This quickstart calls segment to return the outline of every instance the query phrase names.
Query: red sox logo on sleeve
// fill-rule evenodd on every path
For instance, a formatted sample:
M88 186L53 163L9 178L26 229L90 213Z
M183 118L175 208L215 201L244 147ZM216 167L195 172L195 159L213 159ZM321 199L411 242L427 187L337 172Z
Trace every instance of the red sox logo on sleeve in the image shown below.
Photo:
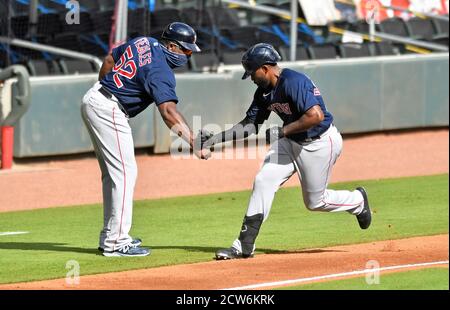
M268 109L277 113L283 113L289 115L293 114L292 113L290 108L289 103L272 103L268 108Z

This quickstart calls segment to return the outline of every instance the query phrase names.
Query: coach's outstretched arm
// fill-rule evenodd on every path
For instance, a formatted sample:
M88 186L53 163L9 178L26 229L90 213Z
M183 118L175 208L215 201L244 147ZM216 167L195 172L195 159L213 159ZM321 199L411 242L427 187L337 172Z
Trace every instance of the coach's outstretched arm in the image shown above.
M211 156L209 150L200 150L199 147L195 147L194 142L194 136L192 131L182 115L178 111L176 107L176 102L168 101L158 105L158 109L166 125L175 133L184 140L188 142L195 155L199 158L203 159L207 159Z
M208 149L215 145L215 144L244 139L248 137L253 134L258 134L258 124L246 117L241 121L235 125L230 129L217 134L213 136L204 143L203 146L204 149Z

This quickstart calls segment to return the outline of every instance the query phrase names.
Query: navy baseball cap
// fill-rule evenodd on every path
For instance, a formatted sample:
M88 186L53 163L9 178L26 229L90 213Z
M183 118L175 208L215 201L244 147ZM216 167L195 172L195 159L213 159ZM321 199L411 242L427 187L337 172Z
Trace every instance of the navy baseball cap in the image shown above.
M277 62L281 61L281 57L272 45L265 43L258 43L247 50L244 54L242 58L242 64L245 70L245 72L241 79L245 79L247 78L264 64L277 64Z

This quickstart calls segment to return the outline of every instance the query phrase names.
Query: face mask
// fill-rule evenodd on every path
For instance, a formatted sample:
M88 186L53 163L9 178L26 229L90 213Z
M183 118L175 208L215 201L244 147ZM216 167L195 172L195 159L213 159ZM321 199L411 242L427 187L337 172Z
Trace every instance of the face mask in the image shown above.
M161 45L163 51L165 55L167 63L172 69L183 66L187 64L189 58L184 54L178 54L170 51L163 45Z

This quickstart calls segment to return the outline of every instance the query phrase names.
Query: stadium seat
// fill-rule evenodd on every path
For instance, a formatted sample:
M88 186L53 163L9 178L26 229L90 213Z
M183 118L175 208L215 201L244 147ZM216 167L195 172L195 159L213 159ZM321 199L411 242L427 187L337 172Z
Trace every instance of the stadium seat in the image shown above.
M25 15L29 14L29 5L18 1L12 0L14 1L9 1L12 9L11 16ZM2 1L0 2L4 2L6 1ZM7 0L6 3L8 2Z
M395 17L395 18L386 19L379 24L379 27L380 31L386 33L398 36L408 37L411 35L410 32L409 28L405 21L400 18Z
M352 27L352 25L353 24L346 20L340 20L336 21L332 21L329 25L340 29L346 30L350 30L350 27Z
M113 14L114 13L111 9L107 11L101 11L91 14L91 20L96 33L102 33L109 32L111 31Z
M371 45L367 43L362 44L352 43L344 43L339 45L338 46L339 52L341 57L343 58L362 57L369 57L373 55L374 55L374 53L371 48Z
M20 16L15 16L11 17L11 28L13 33L16 38L24 38L28 33L29 24L29 20L28 15L18 15Z
M93 0L78 0L80 4L80 6L82 10L84 9L90 12L94 12L100 10L100 2L105 2L102 8L104 10L114 9L114 5L113 1Z
M307 48L306 47L302 45L298 45L296 49L296 60L301 61L307 60L310 59ZM286 46L283 46L279 48L280 53L283 61L290 61L290 47Z
M268 43L274 46L274 47L278 47L286 45L282 38L276 34L271 32L270 32L260 29L258 33L259 34L258 41Z
M386 41L381 41L383 42L374 42L373 46L374 46L375 51L375 55L377 56L394 55L399 54L399 52L391 43Z
M433 23L434 23L435 27L437 30L438 34L444 34L448 35L449 33L449 21L445 21L440 19L432 19Z
M9 57L6 51L0 49L0 68L4 68L8 66L9 64Z
M66 25L66 23L61 23L60 19L59 14L55 13L50 13L46 14L39 14L38 16L37 33L43 35L52 35L57 34L62 32L63 28L63 24Z
M39 5L44 8L46 9L44 10L50 11L53 13L59 13L57 14L63 13L68 11L68 10L65 5L65 4L59 1L51 0L39 0ZM22 0L18 0L22 2L24 1ZM44 13L49 13L47 12L46 12Z
M364 20L358 20L350 25L348 29L349 30L354 32L363 33L369 33L369 24Z
M203 50L208 50L213 49L218 39L211 34L205 32L200 29L198 30L197 31L197 43L199 47Z
M98 2L99 9L100 11L109 10L114 10L116 2L116 0L97 0ZM86 2L91 0L83 0L86 1Z
M232 42L237 44L240 48L248 48L253 45L262 41L259 38L259 34L260 30L255 26L242 26L244 27L222 28L221 33L224 37L229 38Z
M277 16L261 12L250 10L246 10L247 19L249 20L251 25L263 26L272 24L276 24L276 21L275 23L273 18ZM261 4L261 5L273 7L277 8L277 5L269 2L269 3L264 2L259 4Z
M234 50L222 50L221 57L221 62L226 65L230 65L241 64L243 53L244 55L245 51L244 49L236 49Z
M45 60L28 60L25 64L31 76L45 76L50 75L53 73L51 71L49 62Z
M449 46L449 35L442 34L442 35L437 36L432 39L431 42L434 43L438 44L443 45Z
M370 32L370 26L367 22L366 20L357 20L357 21L351 24L348 30L360 33L364 33L366 34ZM379 24L375 24L375 27L376 31L380 31L380 29Z
M333 44L324 44L320 45L310 45L308 48L308 52L310 56L311 59L330 59L337 58L338 56L336 48L337 47Z
M212 21L213 25L214 25L218 28L227 27L239 27L240 25L240 21L236 10L229 9L224 7L208 7L207 11Z
M103 57L108 54L109 50L109 33L105 33L101 34L82 34L79 36L81 47L81 51L85 53L94 55L99 57Z
M22 55L25 59L44 59L46 53L44 52L39 51L27 48L20 47L16 46L11 46L11 50L18 54L18 55ZM49 37L36 35L36 36L31 37L31 38L27 36L23 38L21 38L25 40L43 44L47 44L48 42L48 38Z
M76 59L60 59L59 62L59 66L60 64L63 73L66 74L77 74L88 73L92 73L96 72L93 67L92 63L86 60Z
M65 33L57 35L56 35L54 39L49 42L49 45L62 48L67 49L74 51L82 52L82 46L79 35L75 33Z
M416 17L410 19L406 22L411 32L411 36L416 39L423 39L428 40L432 39L434 35L438 34L437 28L436 30L435 25L431 19L424 19Z
M151 14L148 10L141 8L136 9L128 11L128 34L135 34L132 36L139 36L148 34L151 28Z
M9 21L8 23L9 18L8 11L8 3L6 3L2 1L0 1L0 36L4 36L8 34L8 27Z
M217 66L219 62L219 60L216 54L213 50L206 50L199 53L197 53L193 54L191 58L192 62L193 70L196 71L213 71Z
M213 23L210 16L208 12L204 10L200 10L195 8L185 8L180 13L182 21L190 25L196 29L202 27L202 26L210 28L212 28L213 24Z
M164 29L159 29L161 30L155 30L157 31L154 30L151 32L149 36L155 38L155 39L159 39L161 37L163 30Z
M172 8L164 8L166 9L162 9L156 10L152 13L150 18L151 20L151 24L152 30L163 29L169 24L172 22L176 21L180 21L181 19L180 11L178 9Z
M304 44L323 44L320 40L324 40L323 39L322 37L317 35L308 25L304 24L299 24L297 34L298 42L302 42ZM288 23L283 23L278 25L279 27L285 35L289 38L290 36L290 24Z

